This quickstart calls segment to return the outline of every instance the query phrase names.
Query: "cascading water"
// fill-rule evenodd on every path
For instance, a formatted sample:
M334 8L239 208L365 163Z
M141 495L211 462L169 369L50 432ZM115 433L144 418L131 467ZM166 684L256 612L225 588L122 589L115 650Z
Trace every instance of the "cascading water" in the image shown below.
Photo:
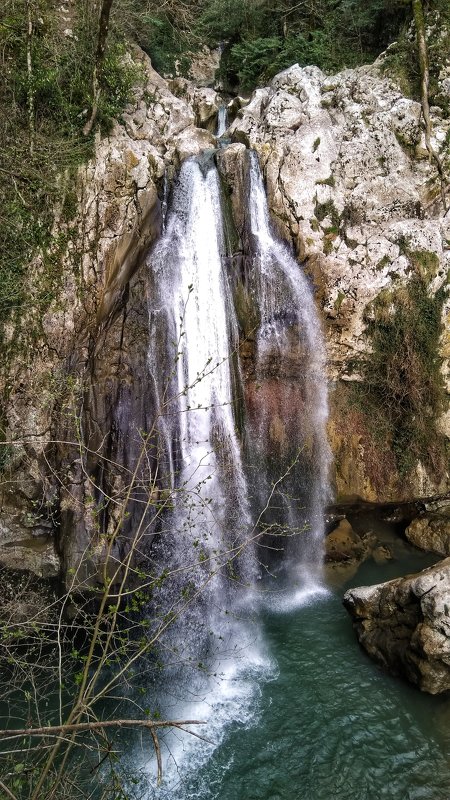
M157 400L161 481L171 488L174 508L160 530L154 555L171 575L154 598L151 613L164 620L169 612L177 617L162 638L164 670L164 714L174 717L174 709L167 706L168 684L190 702L175 701L175 715L210 719L213 732L218 739L227 719L246 716L259 675L270 667L260 645L257 620L248 621L250 612L247 589L253 585L257 574L247 489L233 408L233 383L238 342L237 324L227 279L222 267L224 247L219 177L211 162L189 159L181 169L163 237L149 257L152 279L150 318L152 349L148 356ZM170 740L170 751L182 759L175 742Z
M217 118L217 124L216 137L218 138L222 137L225 133L227 129L228 119L227 109L225 105L219 107Z
M251 153L249 197L253 292L258 306L259 324L256 336L255 371L263 402L260 415L253 413L262 404L247 402L246 459L237 429L234 406L241 375L238 359L239 344L238 325L228 278L218 173L208 156L185 161L175 186L163 236L148 258L151 274L149 363L156 397L159 477L162 486L172 494L173 510L163 518L153 553L170 577L154 595L150 613L156 620L174 619L159 643L164 670L161 687L153 686L164 717L207 718L209 727L201 732L219 742L230 720L246 721L257 709L255 693L262 678L274 673L262 645L257 612L261 594L274 600L274 595L260 579L262 561L257 542L261 529L257 521L260 509L271 505L271 480L281 462L271 463L270 447L281 417L286 425L278 439L289 437L303 452L278 483L284 490L273 496L284 505L282 525L284 557L291 565L292 591L285 586L280 607L286 607L286 596L316 592L320 578L323 503L327 494L328 451L324 431L327 409L324 350L311 289L298 264L270 230L266 199L256 156ZM181 764L200 764L210 752L169 735L166 743L171 754L165 772L177 777ZM292 489L299 475L298 462L308 470L296 500ZM306 522L310 529L298 547L290 544L301 537L292 535ZM259 510L250 499L249 482L258 483ZM300 383L301 408L292 409ZM256 477L251 468L254 457L258 471Z
M328 414L325 348L312 290L298 263L285 245L275 237L271 230L266 196L256 153L250 152L249 211L253 253L252 262L253 293L256 297L259 323L256 335L255 369L256 389L253 393L253 411L250 415L253 443L250 452L256 459L260 476L262 466L266 479L260 482L267 496L275 483L279 482L280 490L274 493L277 514L269 519L268 531L275 530L284 536L285 563L291 599L300 602L307 596L321 591L321 576L323 559L324 507L330 496L328 479L330 456L325 427Z
M210 564L219 566L224 553L233 558L237 550L243 549L239 559L241 572L251 574L251 547L244 547L251 524L248 507L246 483L234 416L232 383L233 357L237 349L237 324L231 300L227 277L221 268L224 249L219 180L216 170L207 165L203 169L199 161L189 160L181 170L165 235L151 256L156 302L152 310L153 341L164 338L163 352L155 350L150 354L151 368L157 387L160 415L165 441L164 449L169 455L170 484L175 490L175 515L179 517L185 504L189 506L188 538L201 528L200 543ZM172 364L168 382L160 370L161 357L165 365ZM198 499L198 506L192 514L192 494Z

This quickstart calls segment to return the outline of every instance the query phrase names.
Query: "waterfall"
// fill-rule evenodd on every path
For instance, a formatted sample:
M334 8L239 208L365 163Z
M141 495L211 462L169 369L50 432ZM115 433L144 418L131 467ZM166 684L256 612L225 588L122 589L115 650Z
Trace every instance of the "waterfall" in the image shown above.
M210 164L189 159L182 167L174 193L174 199L164 235L150 257L154 280L155 296L151 313L152 339L156 342L164 335L164 344L149 354L151 372L157 385L161 426L165 442L164 451L169 453L170 486L175 490L176 517L183 516L182 504L188 503L192 525L192 495L198 499L193 530L204 528L201 537L203 550L211 564L219 565L222 551L233 552L243 544L251 525L247 499L248 494L234 416L232 383L234 356L237 350L237 325L227 277L222 268L224 242L218 173ZM239 560L242 570L252 559L245 552ZM195 539L191 529L185 536Z
M227 128L228 120L227 109L225 105L219 107L217 119L217 124L216 137L218 138L222 137L225 133Z
M330 450L326 435L326 424L328 413L325 347L312 289L300 266L288 249L272 232L264 187L256 153L250 154L249 210L253 252L253 290L257 299L259 325L256 336L255 375L257 388L252 402L256 410L251 421L253 440L252 454L256 455L259 473L266 467L264 487L266 494L273 483L286 475L275 494L278 513L269 519L268 529L286 536L284 562L293 596L299 601L320 590L323 558L324 508L330 497L329 478Z
M218 172L207 159L188 159L183 165L175 185L164 234L147 259L152 282L149 301L151 346L148 358L157 401L158 458L161 482L172 491L173 510L161 520L161 528L153 549L155 560L170 576L154 594L149 614L153 625L172 613L174 621L161 639L159 657L164 665L164 681L160 691L160 705L166 717L207 718L209 735L219 741L228 720L249 715L260 674L271 668L259 639L259 623L252 611L252 593L257 571L246 480L235 418L233 386L240 376L237 365L238 329L223 258L225 252ZM176 736L168 733L169 771L174 752L181 762L196 744L184 736L182 746ZM195 758L206 758L209 750L205 745Z
M257 306L258 327L255 336L254 378L251 387L239 364L239 329L228 272L219 177L210 155L186 160L175 183L163 235L148 257L150 276L149 316L151 346L148 357L157 417L154 434L160 484L171 495L173 508L162 517L152 553L163 574L171 574L154 592L149 613L150 633L171 614L174 620L159 642L159 659L164 665L163 678L152 690L165 717L208 719L206 735L220 742L229 719L251 720L259 682L273 673L272 663L264 651L258 616L263 596L280 611L318 591L322 558L323 507L327 497L328 449L325 436L327 405L324 346L311 288L296 260L271 231L265 194L256 154L250 154L248 213L252 253L251 292ZM264 532L280 534L288 580L279 582L275 592L260 578L266 545L261 541L260 510L265 507L269 515ZM170 754L164 769L176 776L182 762L187 770L205 760L211 751L168 733L165 740ZM238 434L236 396L246 397L245 432Z

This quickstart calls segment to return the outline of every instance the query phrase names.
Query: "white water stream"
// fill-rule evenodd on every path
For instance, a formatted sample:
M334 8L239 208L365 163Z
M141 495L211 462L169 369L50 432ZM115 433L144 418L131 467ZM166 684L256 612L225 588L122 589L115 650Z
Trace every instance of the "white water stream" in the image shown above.
M309 596L321 593L324 531L324 507L331 499L329 476L331 454L326 435L326 423L328 416L328 402L325 347L312 289L300 266L286 246L272 233L265 191L256 153L251 151L249 197L250 225L254 240L254 267L260 322L256 340L256 372L259 383L272 378L277 382L276 410L270 402L260 404L255 433L260 462L267 459L271 445L270 434L276 417L284 427L282 435L286 441L293 433L294 443L287 441L281 443L290 453L293 480L303 479L302 492L295 486L291 496L283 498L285 522L288 535L285 557L289 588L282 602L283 608L301 603ZM297 467L303 468L304 476L299 476ZM279 475L271 475L272 480L278 480ZM289 536L289 531L296 531L295 535Z
M183 165L174 190L163 236L148 258L153 282L149 309L152 347L149 356L158 416L160 478L172 491L173 509L161 528L155 554L171 574L155 597L152 615L163 620L169 612L177 617L161 640L162 679L151 688L151 695L159 694L159 710L165 718L207 719L201 734L219 743L230 721L249 721L257 712L259 683L275 673L261 638L257 609L261 603L259 557L254 512L250 507L248 481L256 478L245 465L235 415L235 384L241 380L238 362L238 326L227 276L219 178L215 167L206 160L189 160ZM252 153L250 175L250 218L255 247L254 255L261 325L257 337L257 371L275 346L282 358L294 335L301 335L304 367L303 418L296 419L302 447L307 440L314 463L302 507L308 519L307 546L285 550L291 565L292 587L268 596L282 608L304 602L320 590L321 541L323 534L323 505L327 496L328 451L324 432L327 410L324 350L312 292L297 262L271 232L264 190L256 157ZM171 733L165 739L165 791L170 793L185 774L205 761L212 748L185 735ZM256 434L256 447L262 460L267 457L269 417L263 416ZM288 505L287 524L297 525L294 505Z
M222 137L225 133L227 129L228 125L228 118L227 109L225 105L219 107L217 118L217 124L216 137L218 138Z

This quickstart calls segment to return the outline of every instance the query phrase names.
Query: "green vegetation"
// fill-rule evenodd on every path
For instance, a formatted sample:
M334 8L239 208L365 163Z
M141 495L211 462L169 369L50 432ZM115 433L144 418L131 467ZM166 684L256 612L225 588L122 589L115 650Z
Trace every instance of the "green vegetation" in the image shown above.
M267 0L251 0L245 4L235 0L211 0L207 3L196 27L209 44L226 43L222 68L222 78L231 85L239 84L243 89L249 89L273 76L277 72L297 62L301 65L316 64L328 73L344 67L351 67L373 59L397 36L400 28L410 17L409 6L400 1L374 0L364 3L354 0L320 0L314 3L297 3L292 0L278 0L274 3Z
M86 139L82 134L82 128L91 105L92 77L98 21L98 10L95 5L79 0L71 4L71 20L64 19L58 3L37 1L29 6L25 0L6 0L0 23L1 60L0 93L0 147L1 155L0 206L0 329L21 307L25 299L24 278L34 255L40 251L49 277L43 290L37 292L36 321L40 319L53 294L60 269L56 261L64 252L63 241L52 241L51 231L56 207L63 202L63 219L73 218L76 211L74 184L77 166L92 153L92 137ZM101 131L106 132L124 107L138 76L136 68L126 61L123 34L112 29L100 77L101 91L97 119Z
M429 98L431 105L439 105L446 113L450 113L450 106L448 97L439 93L438 78L442 64L445 63L450 47L450 6L446 0L434 0L428 4L427 11L433 12L427 16L427 43L430 75ZM411 35L407 25L399 29L396 43L389 50L384 60L383 65L384 70L395 78L404 94L415 99L420 99L420 68L415 37Z
M448 290L445 284L434 294L430 293L430 283L437 260L435 254L412 250L408 254L414 273L408 283L397 288L382 291L368 309L367 331L373 351L362 364L363 385L357 388L358 401L365 413L370 427L384 442L391 442L400 473L406 475L419 459L437 475L445 462L445 441L436 428L436 421L445 409L447 401L443 380L439 355L439 344L442 331L442 309Z
M227 87L248 90L267 81L279 71L297 62L302 66L313 64L330 73L372 61L395 39L399 44L391 50L385 64L387 69L394 74L408 93L419 96L417 53L414 39L408 31L412 18L411 3L407 0L328 0L300 3L293 0L250 0L244 3L239 0L199 0L186 4L178 0L172 0L162 5L151 0L144 4L136 0L116 0L116 17L121 25L150 56L157 70L172 73L176 62L179 72L187 71L191 53L197 51L204 44L223 47L220 77ZM439 65L449 46L448 36L442 32L443 26L436 24L432 28L430 51L432 95ZM449 22L450 12L447 0L430 0L426 10L439 13L443 21Z
M330 199L323 203L316 202L315 207L315 216L319 222L323 222L327 217L331 219L331 222L334 232L338 231L341 217L332 199ZM327 183L327 181L323 181L322 183Z

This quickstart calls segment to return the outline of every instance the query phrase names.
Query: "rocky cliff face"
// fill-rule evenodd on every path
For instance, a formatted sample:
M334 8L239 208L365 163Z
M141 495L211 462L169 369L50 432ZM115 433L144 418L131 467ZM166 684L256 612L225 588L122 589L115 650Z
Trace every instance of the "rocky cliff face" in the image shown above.
M141 53L146 82L108 138L97 142L95 158L79 171L75 185L68 187L54 222L55 254L59 260L57 287L43 320L35 320L33 297L45 287L45 264L37 258L30 267L30 300L27 314L8 329L8 358L2 372L3 419L12 448L4 472L1 520L1 561L47 574L57 572L60 560L68 582L102 582L101 570L111 537L119 524L124 534L115 541L113 554L122 559L127 550L127 535L142 517L136 492L129 493L131 472L155 417L147 367L149 275L143 265L148 248L161 231L168 184L183 159L216 146L212 130L220 100L211 88L198 89L185 80L163 81ZM446 279L449 264L450 216L442 210L436 174L425 156L419 104L404 96L374 65L328 78L316 68L295 66L274 78L270 87L257 90L247 105L241 108L228 133L235 141L218 154L236 236L230 240L237 303L242 331L241 357L248 374L252 371L252 309L239 272L248 237L242 202L246 190L245 145L256 149L263 165L273 222L305 263L315 286L326 329L333 394L329 435L335 456L337 493L375 500L398 499L445 490L449 478L442 468L432 471L416 460L405 479L385 443L371 431L349 388L362 382L357 360L372 350L367 328L378 307L373 301L408 284L416 270L425 271L429 296L437 295ZM434 110L435 148L447 147L449 123ZM152 454L147 452L133 481L147 487L154 465ZM143 522L147 538L153 535L154 519L148 508ZM442 341L442 357L449 358L448 340ZM439 422L448 437L448 416Z
M349 590L344 597L344 604L352 617L359 641L373 659L393 674L405 677L424 691L435 694L450 690L450 559L447 558L439 564L426 570L419 574L398 579L379 585Z
M265 171L269 201L275 223L284 237L290 241L314 280L326 327L332 389L330 437L335 456L337 494L356 495L369 500L390 500L442 491L448 486L448 464L444 455L436 469L414 457L406 469L399 470L386 430L384 445L378 440L363 402L355 402L354 385L362 382L361 363L371 352L373 344L367 331L387 315L394 315L397 293L401 294L417 272L424 278L429 296L434 298L448 279L450 260L450 213L441 207L439 175L427 158L419 103L403 96L397 85L383 75L381 62L327 77L316 67L293 67L276 76L269 87L257 90L229 128L233 138L257 150ZM449 121L437 107L434 111L434 147L448 160ZM449 299L440 308L447 331L441 340L442 367L449 392L448 348ZM448 413L439 420L441 433L448 438L450 432ZM384 398L387 406L397 401L393 394ZM367 392L363 385L359 398Z
M47 265L38 257L30 266L28 312L7 331L7 357L2 372L3 420L11 447L2 480L1 559L7 566L27 568L41 575L58 574L61 563L69 585L103 582L101 572L109 541L118 524L124 531L114 544L114 555L121 559L127 550L127 533L143 518L136 497L136 485L128 497L133 469L155 417L147 370L148 334L148 273L143 267L145 254L162 229L165 184L183 159L213 145L215 140L207 130L195 127L196 120L205 116L205 99L213 101L206 89L188 101L172 94L167 83L153 70L147 58L139 54L145 74L145 85L136 90L135 99L107 139L97 142L94 159L79 170L75 186L68 186L55 219L54 241L60 279L43 320L35 319L34 295L45 290ZM135 484L149 479L152 459L147 453L134 479ZM62 213L69 197L72 208L69 218ZM56 251L59 240L65 242L63 252Z

